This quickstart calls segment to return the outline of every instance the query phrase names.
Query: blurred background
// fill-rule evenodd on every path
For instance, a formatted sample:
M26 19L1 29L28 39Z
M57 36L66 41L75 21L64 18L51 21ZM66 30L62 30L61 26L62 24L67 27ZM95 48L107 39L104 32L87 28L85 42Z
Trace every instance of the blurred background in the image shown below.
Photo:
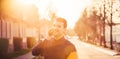
M54 20L58 17L62 17L66 19L68 23L67 25L68 25L66 33L66 37L68 38L71 37L75 37L75 36L79 38L79 40L92 44L110 48L110 49L118 51L120 51L120 9L120 0L0 0L0 49L1 55L5 55L1 53L3 53L5 50L6 52L5 54L24 49L32 48L36 43L42 40L48 36L48 31L52 26Z

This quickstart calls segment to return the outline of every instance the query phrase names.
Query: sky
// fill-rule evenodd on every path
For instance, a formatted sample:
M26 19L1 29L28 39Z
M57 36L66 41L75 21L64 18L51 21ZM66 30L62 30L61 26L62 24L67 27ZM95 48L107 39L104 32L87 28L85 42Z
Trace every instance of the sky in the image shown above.
M73 28L74 26L74 25L80 16L82 11L82 9L83 11L85 7L90 5L92 0L13 0L14 2L12 3L18 4L17 7L20 3L20 6L22 4L23 5L27 5L25 6L32 4L34 4L38 9L38 13L39 11L40 18L48 18L49 16L48 17L49 12L48 9L49 7L55 12L58 17L61 17L66 19L68 24L67 23L68 27L69 28Z
M85 7L91 4L91 0L39 0L39 2L35 3L39 10L39 14L44 16L43 17L43 18L46 17L47 17L47 10L48 6L51 6L55 12L56 12L57 16L62 17L66 19L68 23L68 28L71 27L69 28L73 28L75 23L78 19L79 18L82 11Z

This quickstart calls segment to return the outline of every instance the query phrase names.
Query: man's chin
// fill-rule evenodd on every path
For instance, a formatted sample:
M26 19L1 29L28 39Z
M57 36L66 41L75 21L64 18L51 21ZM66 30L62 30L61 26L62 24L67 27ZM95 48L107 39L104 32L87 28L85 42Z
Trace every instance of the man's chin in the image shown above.
M56 35L55 40L58 40L62 38L64 36L59 36L57 37Z

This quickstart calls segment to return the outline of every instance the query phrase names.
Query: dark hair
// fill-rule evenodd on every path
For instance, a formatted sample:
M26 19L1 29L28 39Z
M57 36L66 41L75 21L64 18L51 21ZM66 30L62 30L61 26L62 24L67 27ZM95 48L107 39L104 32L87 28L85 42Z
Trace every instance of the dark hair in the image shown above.
M61 22L63 22L64 26L65 29L67 27L67 23L66 19L60 17L56 19L56 21Z

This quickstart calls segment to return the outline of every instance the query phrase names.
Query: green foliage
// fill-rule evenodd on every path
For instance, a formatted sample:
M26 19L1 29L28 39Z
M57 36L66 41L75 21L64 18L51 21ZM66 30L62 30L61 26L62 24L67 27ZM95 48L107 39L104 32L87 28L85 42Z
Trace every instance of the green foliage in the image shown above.
M8 52L8 47L9 43L8 39L0 38L0 57L1 55L0 59L3 59Z
M27 46L28 48L32 48L35 44L35 38L33 37L27 37Z
M23 45L21 44L23 44L22 41L23 39L19 37L14 37L13 39L14 51L17 51L22 50Z

